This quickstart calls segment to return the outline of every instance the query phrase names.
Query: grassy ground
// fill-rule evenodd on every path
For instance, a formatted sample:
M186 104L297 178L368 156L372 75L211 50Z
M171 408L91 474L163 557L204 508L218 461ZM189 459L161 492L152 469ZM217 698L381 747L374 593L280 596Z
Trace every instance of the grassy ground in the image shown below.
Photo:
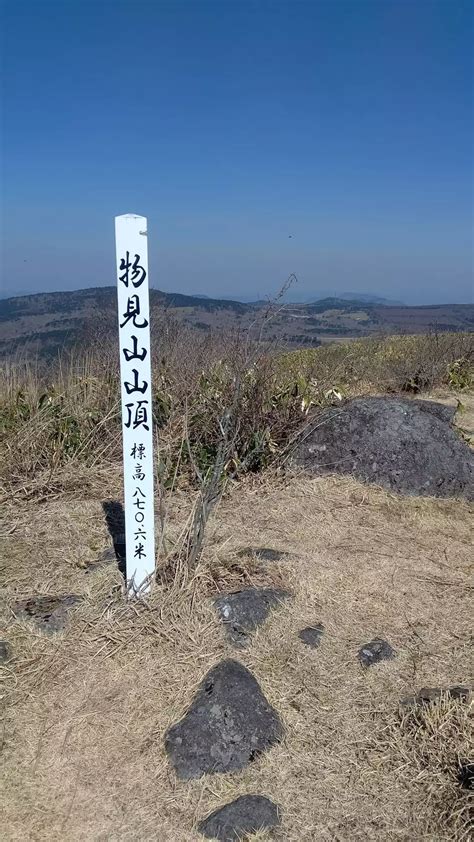
M6 689L6 721L3 739L3 838L10 840L158 839L166 842L199 840L194 824L213 809L240 794L256 792L270 796L282 806L283 824L276 838L290 842L317 840L467 840L467 792L456 783L457 759L469 755L466 707L446 701L422 724L400 719L398 701L425 686L465 684L469 677L469 508L464 502L400 498L342 477L310 480L298 475L284 482L273 475L246 479L225 496L211 526L206 550L193 582L185 590L160 591L141 605L124 604L114 563L88 574L85 567L110 545L101 505L105 498L121 496L120 471L111 465L69 480L65 469L62 495L7 506L3 529L5 593L4 616L15 659L1 670ZM295 599L275 613L240 659L250 668L285 721L286 740L240 774L213 776L189 783L177 781L162 748L164 731L183 714L205 672L223 657L232 656L210 604L212 594L253 582L282 584L293 592ZM10 610L15 599L41 593L77 593L84 599L64 631L48 638L26 621L15 621ZM397 651L397 658L363 672L357 660L357 650L376 635L384 636ZM238 556L239 548L264 545L289 552L291 556L258 572L253 561ZM326 629L320 650L306 649L296 635L302 627L321 621ZM177 531L189 512L189 493L175 492L170 507L170 527Z
M424 687L470 683L470 509L466 501L402 498L344 477L283 476L277 468L287 440L305 420L307 412L346 395L388 391L438 399L459 405L456 421L468 439L474 431L474 401L469 391L472 336L459 335L371 340L272 358L187 341L156 350L155 412L160 442L159 470L168 505L167 542L177 540L189 519L197 492L190 465L182 456L185 444L204 467L215 451L217 425L238 381L243 383L237 404L239 433L229 465L227 490L209 525L203 554L193 575L162 587L142 602L124 602L116 563L93 566L111 544L103 512L103 501L123 498L115 349L67 361L54 372L7 366L1 373L2 487L2 620L14 659L0 666L4 720L2 744L2 837L8 840L159 840L163 842L198 842L196 822L220 805L244 793L266 794L282 806L282 825L275 838L287 842L378 840L457 842L468 839L468 793L457 782L458 763L472 756L467 705L445 699L418 717L399 711L399 701ZM276 584L290 590L294 598L272 614L249 648L236 654L252 671L285 723L285 740L239 774L211 776L189 783L178 782L164 752L164 731L183 715L205 673L222 658L234 656L212 609L212 596L251 584ZM39 594L77 594L82 598L64 630L49 636L13 614L15 601ZM377 635L388 639L398 657L364 671L357 660L358 649ZM260 567L238 551L250 546L285 550L289 557ZM297 631L319 621L326 628L321 647L314 651L303 646Z

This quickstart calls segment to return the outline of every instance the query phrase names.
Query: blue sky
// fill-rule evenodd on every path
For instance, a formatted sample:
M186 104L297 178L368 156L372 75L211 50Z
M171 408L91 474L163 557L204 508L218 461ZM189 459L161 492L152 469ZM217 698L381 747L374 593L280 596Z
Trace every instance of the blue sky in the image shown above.
M299 279L291 297L303 299L329 292L365 291L412 303L472 300L472 5L464 0L221 0L184 2L79 0L3 2L3 293L12 294L114 284L114 215L133 211L148 216L151 279L154 286L169 291L255 297L274 293L292 271Z

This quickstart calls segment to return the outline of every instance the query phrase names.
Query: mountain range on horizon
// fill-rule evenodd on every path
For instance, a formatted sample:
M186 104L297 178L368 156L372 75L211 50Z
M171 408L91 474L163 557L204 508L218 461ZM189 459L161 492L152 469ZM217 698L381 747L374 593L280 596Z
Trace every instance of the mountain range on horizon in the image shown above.
M371 292L347 291L340 292L334 288L322 288L317 291L309 293L301 290L295 285L290 288L283 299L284 304L306 305L330 298L345 301L355 301L370 305L374 304L384 306L435 306L451 304L461 305L474 303L472 300L462 302L449 300L429 300L414 304L408 304L400 298L394 298ZM234 301L246 304L254 304L265 303L276 298L275 294L263 295L259 292L251 294L242 294L241 292L233 294L216 294L159 290L156 286L151 285L150 288L167 295L183 295L197 299L206 300L206 299L228 301ZM12 298L59 293L66 294L77 292L81 289L42 290L28 289L19 293L14 287L3 285L0 289L0 301ZM85 287L95 289L110 288L110 285Z
M285 303L290 304L309 304L330 298L345 301L360 301L368 304L372 304L404 306L404 302L384 297L369 293L349 292L339 293L333 290L323 290L319 292L321 293L308 295L307 294L297 295L293 294L289 296ZM225 295L219 296L219 300L238 301L242 303L257 304L268 301L268 298L258 298L256 299L251 296L242 296L238 294L236 295ZM205 294L194 294L194 297L200 299L211 299L215 297Z
M287 347L314 347L323 343L348 341L357 337L451 331L474 331L474 304L448 304L407 306L383 300L367 301L368 295L361 294L359 299L329 297L304 303L277 303L265 328L265 340ZM115 285L63 292L40 293L0 299L0 357L6 357L19 351L46 358L91 336L115 336L117 332L117 295ZM156 330L164 319L202 333L217 331L225 333L250 330L273 303L266 301L249 302L163 292L152 288L150 292L151 314Z

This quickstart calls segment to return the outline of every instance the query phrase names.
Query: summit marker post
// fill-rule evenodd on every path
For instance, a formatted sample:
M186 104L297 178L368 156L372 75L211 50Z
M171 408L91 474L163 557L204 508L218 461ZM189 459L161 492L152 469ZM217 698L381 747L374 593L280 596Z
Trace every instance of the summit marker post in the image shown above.
M150 326L147 233L147 218L132 213L115 217L118 309L122 418L126 560L126 576L131 592L142 593L149 589L155 568L152 397L150 353Z

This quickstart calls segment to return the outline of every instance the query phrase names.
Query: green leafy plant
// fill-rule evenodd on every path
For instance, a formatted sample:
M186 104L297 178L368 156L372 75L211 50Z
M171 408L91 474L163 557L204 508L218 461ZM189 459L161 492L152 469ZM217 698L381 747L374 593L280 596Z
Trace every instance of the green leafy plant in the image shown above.
M469 389L473 384L474 379L473 364L466 358L461 358L453 361L447 368L447 382L450 388L461 391Z

